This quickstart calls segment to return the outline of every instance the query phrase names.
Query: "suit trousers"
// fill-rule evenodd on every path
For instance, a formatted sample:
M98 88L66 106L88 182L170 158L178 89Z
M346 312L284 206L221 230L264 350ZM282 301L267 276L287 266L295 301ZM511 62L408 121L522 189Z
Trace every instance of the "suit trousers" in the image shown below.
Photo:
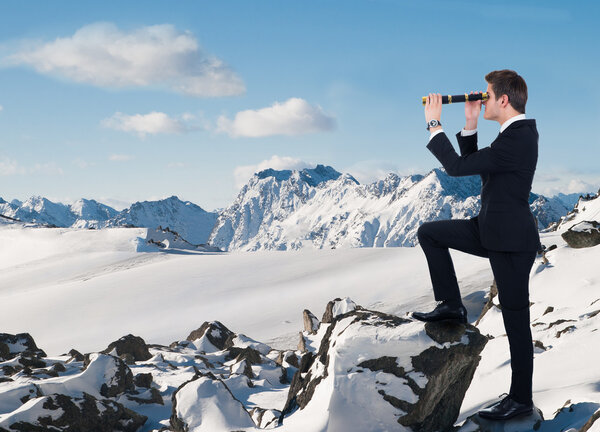
M510 395L517 401L523 403L532 403L533 347L530 323L529 296L529 275L536 256L536 251L509 252L486 250L481 243L477 218L465 220L444 220L422 223L417 232L420 244L426 256L434 292L435 300L455 300L462 301L453 264L449 252L450 248L489 259L497 287L504 325L510 348L512 376L511 380Z

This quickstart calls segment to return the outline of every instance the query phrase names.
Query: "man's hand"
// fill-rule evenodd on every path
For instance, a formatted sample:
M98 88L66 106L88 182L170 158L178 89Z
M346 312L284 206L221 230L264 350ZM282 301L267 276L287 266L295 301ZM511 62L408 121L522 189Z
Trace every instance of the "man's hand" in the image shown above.
M434 94L430 93L427 97L425 107L425 116L427 124L430 120L435 119L441 122L442 98L441 94ZM430 130L435 130L441 127L437 127Z
M477 129L477 124L478 118L481 111L482 100L476 101L469 101L465 103L465 113L466 123L465 130L472 130ZM481 93L480 91L476 94ZM473 94L473 91L470 93Z

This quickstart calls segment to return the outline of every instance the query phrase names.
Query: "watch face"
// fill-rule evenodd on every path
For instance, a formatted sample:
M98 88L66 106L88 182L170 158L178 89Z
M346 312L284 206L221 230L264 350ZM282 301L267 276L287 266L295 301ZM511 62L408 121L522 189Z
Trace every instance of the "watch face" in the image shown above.
M438 121L434 119L432 121L431 119L429 123L430 127L436 127L438 125Z

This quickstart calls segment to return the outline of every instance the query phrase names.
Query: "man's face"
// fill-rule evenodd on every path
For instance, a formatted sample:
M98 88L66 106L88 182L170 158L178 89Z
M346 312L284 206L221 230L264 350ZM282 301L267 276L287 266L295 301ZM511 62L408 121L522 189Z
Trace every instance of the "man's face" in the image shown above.
M487 89L486 91L489 97L487 101L482 102L485 108L484 115L484 119L489 120L495 120L499 113L498 101L496 99L494 92L493 92L491 84L488 83Z

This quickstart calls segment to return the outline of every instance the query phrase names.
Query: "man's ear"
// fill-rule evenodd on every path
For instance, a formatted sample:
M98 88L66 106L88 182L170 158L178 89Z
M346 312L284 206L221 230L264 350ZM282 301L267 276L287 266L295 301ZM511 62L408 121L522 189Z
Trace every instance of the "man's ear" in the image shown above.
M510 103L509 100L508 95L504 94L503 94L500 99L502 108L506 108L509 104Z

